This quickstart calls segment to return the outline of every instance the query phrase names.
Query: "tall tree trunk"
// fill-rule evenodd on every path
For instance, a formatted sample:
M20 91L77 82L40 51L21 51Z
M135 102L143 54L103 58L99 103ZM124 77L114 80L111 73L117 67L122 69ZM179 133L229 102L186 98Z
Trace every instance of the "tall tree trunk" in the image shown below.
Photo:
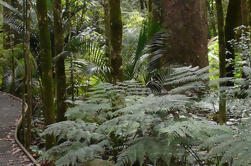
M39 27L40 45L40 53L41 69L42 91L44 116L45 120L45 125L47 125L51 124L55 122L54 101L53 88L53 83L52 62L52 58L51 45L49 28L48 24L47 7L48 5L46 0L37 0L37 14ZM54 136L52 135L47 135L46 138L46 149L50 148L54 145L55 141Z
M241 0L230 0L228 6L226 19L225 24L225 32L226 50L227 50L226 57L228 59L232 61L227 65L226 70L226 76L229 77L234 77L234 72L235 68L234 67L235 53L234 49L228 41L229 41L235 38L235 36L234 29L239 26L241 25ZM234 84L232 82L229 82L226 84L230 86Z
M62 56L57 58L55 67L56 73L56 92L57 100L56 107L57 105L56 114L57 119L58 123L60 121L66 120L65 116L64 115L66 111L66 107L65 103L66 97L66 78L65 71L64 56L63 58ZM62 14L61 16L62 10L62 4L61 0L54 0L53 3L54 26L54 40L55 56L56 56L61 53L62 53L64 46L64 36L62 24Z
M242 21L242 25L248 26L246 25L248 25L248 5L247 0L241 0L241 11Z
M225 47L224 22L223 8L222 4L222 0L216 0L217 16L218 27L219 45L219 52L220 74L220 78L224 78L226 75L226 64ZM226 122L226 101L225 96L223 91L220 91L219 111L219 122L222 124ZM224 86L224 84L219 85L222 86Z
M27 95L26 98L28 106L28 109L26 115L26 120L27 130L25 134L26 138L25 139L25 146L28 150L29 149L31 142L31 133L32 109L32 75L31 68L30 49L30 34L31 22L31 18L30 11L31 5L29 0L24 0L24 21L25 25L24 27L25 31L24 36L24 47L25 71L25 82L26 90L25 90Z
M206 10L206 0L162 0L162 5L161 23L166 29L168 36L167 51L165 55L161 59L161 66L167 64L176 64L189 65L203 67L208 66L208 59L207 52L208 50L207 46L208 36L207 17Z
M120 0L109 0L109 4L110 22L110 26L111 34L110 32L111 48L111 82L114 83L118 82L119 81L123 81L123 77L122 60L121 52L122 48L122 24L121 11L120 4Z
M248 23L251 27L251 0L248 0L248 14L249 12L248 18L249 16L248 20Z
M108 0L104 0L103 9L104 7L104 19L105 33L104 31L105 36L105 40L106 46L105 51L105 55L109 60L108 59L109 63L108 61L109 65L108 63L109 67L111 65L110 58L110 39L109 39L111 34L110 33L110 27L109 8Z

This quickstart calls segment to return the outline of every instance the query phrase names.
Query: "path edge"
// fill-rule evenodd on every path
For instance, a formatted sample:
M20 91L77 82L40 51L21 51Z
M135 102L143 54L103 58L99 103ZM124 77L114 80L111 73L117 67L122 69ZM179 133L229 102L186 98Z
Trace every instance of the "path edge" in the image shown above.
M19 140L17 134L18 136L18 131L20 127L23 120L23 116L21 114L20 118L19 118L16 126L15 129L14 137L15 141L22 150L28 157L33 163L36 166L40 166L40 165L33 157L23 145ZM13 98L21 103L21 105L25 104L24 111L24 113L26 113L28 108L28 106L26 102L23 102L23 100L15 96L5 92L0 91L3 94L7 95L12 98Z

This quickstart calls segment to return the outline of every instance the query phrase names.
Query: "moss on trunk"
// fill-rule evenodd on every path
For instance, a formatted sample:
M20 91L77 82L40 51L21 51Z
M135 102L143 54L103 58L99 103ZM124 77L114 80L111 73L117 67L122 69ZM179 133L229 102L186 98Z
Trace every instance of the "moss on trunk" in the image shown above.
M57 96L56 104L57 108L56 111L57 122L62 121L67 119L64 116L64 115L66 111L66 107L65 103L66 97L66 79L65 70L64 57L58 57L56 63L55 67L56 73L56 98ZM54 40L55 56L56 56L61 53L62 53L64 46L64 36L62 24L62 19L61 15L62 9L62 4L61 0L54 0L53 3L54 26Z
M109 4L110 22L110 31L111 51L111 69L112 67L111 76L111 82L114 83L118 82L119 81L123 81L123 77L122 60L121 52L122 48L122 20L121 15L120 0L109 0Z
M224 78L226 75L226 64L225 47L224 22L223 8L222 4L222 0L216 0L217 16L218 27L219 45L219 54L220 74L220 78ZM225 97L224 92L220 92L219 110L219 122L222 124L226 122L226 101ZM219 85L222 86L224 86L224 84Z
M52 58L51 45L49 28L48 24L47 7L48 5L46 0L37 0L37 15L39 27L40 45L40 57L42 88L43 110L45 121L45 125L47 125L51 124L55 122L55 116L53 88L53 83L52 62ZM47 149L51 148L54 144L55 143L55 139L53 135L47 135L46 138L46 149Z

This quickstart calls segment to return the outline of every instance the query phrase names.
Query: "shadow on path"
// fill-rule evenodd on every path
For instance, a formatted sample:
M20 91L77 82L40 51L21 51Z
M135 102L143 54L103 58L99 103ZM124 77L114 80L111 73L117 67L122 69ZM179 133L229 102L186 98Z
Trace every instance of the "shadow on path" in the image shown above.
M15 142L14 138L15 128L17 124L17 121L21 114L22 108L22 103L21 103L15 99L5 94L0 92L0 166L10 166L8 165L17 166L30 166L32 165L30 161L23 152L18 146Z

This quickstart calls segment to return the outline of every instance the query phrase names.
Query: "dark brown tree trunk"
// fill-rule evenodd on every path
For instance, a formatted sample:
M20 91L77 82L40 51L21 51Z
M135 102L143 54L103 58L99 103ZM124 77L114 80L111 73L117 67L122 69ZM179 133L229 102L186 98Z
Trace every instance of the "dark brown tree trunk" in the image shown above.
M248 0L248 14L249 12L248 18L249 16L248 20L248 23L251 27L251 0Z
M55 122L55 116L53 88L53 83L52 62L52 58L51 45L49 28L48 23L48 18L47 14L48 10L47 7L48 5L46 0L37 0L37 14L39 27L40 45L40 54L41 70L42 90L43 106L45 122L45 126L51 124ZM53 135L47 135L46 138L46 149L48 149L52 147L55 143L55 139Z
M123 81L123 77L122 60L121 52L122 48L122 20L121 15L120 0L109 0L109 4L110 22L110 26L111 34L110 32L111 48L111 82L114 83L118 82L119 81Z
M65 103L66 97L66 78L65 71L64 56L63 58L62 56L57 58L55 67L56 73L56 94L57 98L56 107L57 105L56 114L57 120L58 122L62 121L66 119L64 115L66 111L66 107ZM64 34L62 24L62 19L61 15L62 11L62 4L61 0L54 0L53 3L54 26L54 40L55 56L59 55L58 54L62 53L64 46Z
M232 61L227 65L226 70L226 76L229 77L234 77L234 70L235 70L234 66L235 54L234 48L232 47L231 43L227 42L235 38L235 36L234 29L239 26L241 25L241 0L230 0L228 6L226 19L225 24L225 33L226 51L227 49L226 57L229 61L230 60ZM233 85L233 83L229 82L228 81L227 85Z
M31 133L32 109L32 75L31 68L30 49L30 34L31 22L31 18L30 11L31 5L29 0L25 0L24 3L24 18L25 24L24 45L24 49L25 69L25 77L26 95L26 100L28 105L28 109L26 115L26 120L27 130L25 133L26 138L25 139L25 146L28 150L29 149L31 142Z
M208 66L208 58L207 54L208 48L207 49L208 33L207 21L206 6L206 0L162 0L161 19L161 23L166 29L168 36L167 51L165 56L161 60L161 65L172 64L190 65L195 66L203 67Z
M216 0L217 15L218 29L218 33L219 39L218 37L219 43L219 52L220 74L220 78L224 78L226 75L226 70L225 47L224 22L223 8L222 4L222 0ZM226 101L225 97L224 92L220 91L219 111L219 120L220 124L222 124L226 122ZM219 85L222 86L224 86L224 84Z
M241 0L241 11L242 21L242 25L248 26L246 25L248 25L248 5L247 0Z

